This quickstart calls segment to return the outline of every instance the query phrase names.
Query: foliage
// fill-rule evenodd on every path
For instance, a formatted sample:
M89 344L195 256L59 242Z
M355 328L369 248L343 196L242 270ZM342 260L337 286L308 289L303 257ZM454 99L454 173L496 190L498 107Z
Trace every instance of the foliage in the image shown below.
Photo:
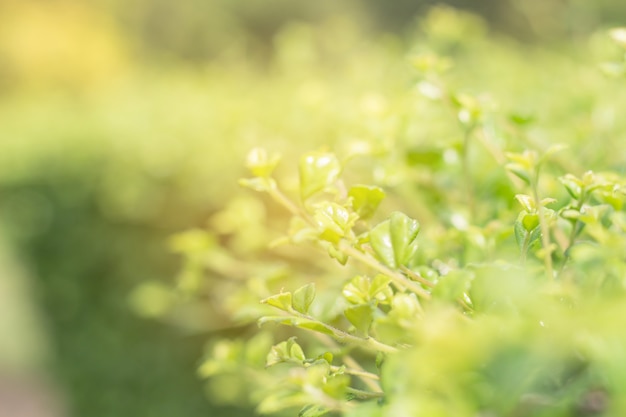
M488 43L476 20L443 10L428 17L411 58L416 94L393 97L378 95L365 103L364 115L354 123L365 125L365 139L339 138L333 147L307 151L283 170L280 154L254 147L245 162L250 174L239 184L267 196L265 213L249 196L228 205L212 219L213 230L193 230L174 237L172 246L185 256L187 267L181 275L178 292L194 300L205 300L234 326L244 326L244 336L211 342L199 372L218 388L221 381L240 380L231 399L249 398L261 414L289 413L312 417L328 414L383 416L549 416L619 415L624 412L625 340L619 319L624 313L626 258L626 179L618 140L625 127L615 120L601 122L597 112L610 112L618 102L585 89L584 98L571 90L572 77L546 91L535 88L513 98L512 103L458 88L458 79L476 75L477 85L490 80L489 71L501 70L501 62L487 62L487 54L497 54L498 46ZM584 69L590 84L620 89L622 81L604 79L599 66ZM454 54L464 65L459 71L437 51ZM430 19L454 19L447 32ZM605 146L589 146L590 138L608 137ZM521 76L503 82L508 87L530 81ZM535 103L530 115L519 108L526 99ZM474 59L484 63L480 77L471 66ZM566 108L569 115L550 122ZM253 331L248 324L257 321L261 330ZM613 32L619 49L621 31ZM573 119L584 116L587 123Z
M530 12L537 17L568 15L568 19L528 19L538 28L568 26L577 40L554 49L497 38L479 19L440 7L400 36L396 17L389 21L394 33L379 33L363 26L358 6L327 1L295 6L282 0L256 5L242 1L193 1L180 8L167 0L133 2L59 0L50 5L27 0L0 4L0 89L0 229L34 276L54 355L53 373L76 415L251 415L247 407L275 394L261 410L279 409L290 395L296 408L309 399L298 395L300 386L317 387L327 375L334 381L319 397L343 409L342 390L355 401L371 397L377 374L390 404L402 411L402 389L413 391L412 369L419 370L416 351L393 339L411 334L396 327L410 325L417 304L413 296L401 297L388 275L344 257L336 244L378 230L373 241L358 241L382 266L411 280L449 307L470 289L472 303L504 308L515 301L501 301L510 283L522 297L525 287L516 281L500 283L486 270L471 269L487 257L515 264L525 256L526 268L544 268L539 231L533 224L554 209L559 228L575 221L578 202L567 203L569 187L576 195L577 181L609 181L619 180L624 164L621 147L626 120L618 116L626 103L621 78L624 54L601 30L586 41L586 27L596 29L599 6L620 1L579 2L565 13ZM241 175L259 183L240 163L250 148L263 144L277 188L300 210L313 210L314 219L294 219L267 195L260 198L235 185ZM522 155L527 148L542 154L548 142L570 144L542 164L537 199L532 188L504 173L507 152ZM604 246L573 246L568 255L586 268L565 268L574 282L588 279L587 270L603 269L619 277L621 264L603 261L620 252L605 253ZM296 176L301 154L332 160L321 180L310 165L307 190L301 191ZM329 339L299 328L268 324L259 332L256 323L260 316L281 316L273 322L296 323L347 339L345 345L325 347ZM195 228L172 239L171 248L185 256L174 291L169 288L177 257L166 254L165 236L186 228ZM367 337L392 343L401 353L384 356L356 346ZM603 201L619 202L606 190L584 192L583 207ZM223 410L208 404L191 372L197 365L207 384L209 402L231 405ZM295 313L258 303L281 293ZM382 413L376 398L348 412L355 414ZM175 325L171 329L134 316L133 310ZM579 215L577 243L592 230ZM302 411L309 416L326 409L315 400ZM196 365L203 341L208 339L205 361ZM525 334L521 329L508 339L514 348ZM550 197L558 201L541 208L535 202ZM516 353L513 349L500 355L502 365ZM559 252L553 252L555 273L560 273ZM583 398L606 399L601 389ZM610 319L606 328L588 325L596 332L611 332ZM414 273L438 285L414 281ZM599 211L600 224L608 226L606 213ZM285 397L271 388L281 381ZM603 317L595 314L571 326ZM433 329L444 328L432 314ZM322 252L313 252L323 234ZM392 11L408 22L408 12ZM273 366L264 370L268 352ZM278 165L273 151L284 155ZM374 5L395 8L397 2ZM384 385L397 378L398 386Z

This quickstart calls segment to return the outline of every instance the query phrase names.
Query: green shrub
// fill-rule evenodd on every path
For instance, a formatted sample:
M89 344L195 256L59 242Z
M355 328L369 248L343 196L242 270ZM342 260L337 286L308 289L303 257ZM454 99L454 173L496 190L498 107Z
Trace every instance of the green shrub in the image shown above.
M622 148L625 123L615 116L623 97L621 80L609 79L586 57L560 61L557 55L531 50L516 55L522 48L486 40L480 22L446 10L430 15L410 59L416 93L403 95L388 84L385 91L365 97L355 124L362 127L363 140L338 135L329 147L307 152L282 164L280 155L259 147L250 151L246 163L251 175L239 183L262 194L263 204L249 195L238 197L210 219L210 227L182 233L172 239L172 248L186 257L176 291L137 292L145 307L163 299L161 314L175 315L192 305L208 306L213 315L201 318L211 326L237 329L233 337L211 341L198 373L209 380L212 395L225 402L240 403L247 398L262 413L293 413L308 417L332 413L350 416L569 416L620 415L625 411L626 339L621 324L626 293L626 181ZM490 96L457 87L468 80L476 87L493 83L495 93ZM607 55L610 47L594 37L587 52ZM613 32L617 58L623 57L621 32ZM621 76L620 62L601 67ZM444 51L458 60L454 69L450 60L433 51ZM532 56L546 68L533 71ZM497 90L510 92L499 101Z

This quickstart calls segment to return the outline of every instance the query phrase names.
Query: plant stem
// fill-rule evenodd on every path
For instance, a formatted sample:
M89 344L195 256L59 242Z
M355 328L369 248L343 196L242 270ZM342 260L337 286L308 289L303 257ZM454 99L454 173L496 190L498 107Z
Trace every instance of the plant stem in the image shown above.
M303 215L302 210L278 189L275 185L274 187L268 187L268 194L277 202L283 206L293 215L297 215L301 216Z
M347 374L364 378L367 378L375 380L379 380L381 378L377 375L366 371L361 370L346 368L344 368L343 372ZM331 370L335 372L340 370L342 368L338 366L331 366Z
M525 232L525 236L524 240L520 257L521 257L520 261L521 261L522 266L525 265L527 257L528 248L532 234L533 233L527 230Z
M422 277L422 276L403 265L402 267L401 265L401 270L411 278L414 280L419 282L431 288L432 288L436 287L434 283Z
M348 366L351 372L345 371L357 377L371 390L377 392L382 392L380 385L375 381L379 379L378 375L365 371L361 365L353 358L349 355L342 355L342 360L345 365ZM315 337L331 349L339 349L339 347L335 341L327 335L321 334L315 334Z
M290 313L294 316L315 322L332 332L334 338L339 341L345 343L351 343L368 348L372 350L387 353L394 353L398 351L398 349L394 347L381 342L375 339L370 336L366 337L361 337L353 335L335 327L320 321L309 315L300 313L291 309Z
M345 254L354 258L383 274L384 275L389 277L399 290L409 289L417 295L427 300L431 297L429 292L420 287L408 279L403 275L383 265L371 256L358 250L353 247L342 242L340 248Z
M348 394L352 394L355 398L362 400L365 400L384 397L384 393L382 392L373 392L361 390L355 388L349 387L346 388Z
M538 186L540 166L536 168L534 181L532 183L533 196L538 207L539 223L540 223L542 244L544 251L544 263L548 280L552 281L554 278L550 240L549 233L549 228L544 215L545 209L539 198Z
M474 128L466 128L464 131L463 152L462 159L462 167L466 190L466 198L470 215L471 221L475 221L475 207L474 190L470 167L469 154L469 146L472 132Z

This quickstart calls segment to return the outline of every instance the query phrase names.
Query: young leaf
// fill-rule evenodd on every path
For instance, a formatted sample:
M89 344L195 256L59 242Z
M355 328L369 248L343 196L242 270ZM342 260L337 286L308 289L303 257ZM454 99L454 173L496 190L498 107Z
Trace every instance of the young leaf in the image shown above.
M361 219L367 219L373 216L382 200L384 199L385 195L384 191L380 188L375 186L360 185L356 185L351 187L348 194L352 199L352 206Z
M390 218L374 227L370 233L370 242L378 258L386 265L392 268L396 268L401 265L405 265L414 257L417 252L418 247L416 239L420 229L419 223L400 212L395 212L391 214Z
M529 232L533 231L534 229L538 227L540 223L539 220L539 215L535 213L526 213L522 218L522 224L525 230Z
M309 308L315 297L315 283L310 283L294 291L292 299L292 304L294 309L300 313L307 314Z
M291 338L271 347L270 351L267 355L265 367L270 367L276 364L281 363L288 362L303 363L306 359L302 349L295 341L296 337L291 337Z
M338 178L341 171L341 166L335 155L328 153L319 153L315 152L304 155L299 164L300 186L301 199L305 200L317 193L329 189Z
M390 316L394 316L394 318L401 319L409 319L410 321L414 320L420 309L419 307L419 303L415 294L413 293L409 294L399 293L394 296L392 303L392 310Z
M345 285L342 292L344 297L349 302L353 304L362 304L366 303L370 300L369 293L369 289L370 285L369 281L366 277L360 276L355 276L350 282Z
M276 189L276 183L273 178L255 177L256 178L242 179L239 180L239 185L260 192L266 192L272 189Z
M571 174L567 174L564 176L558 178L572 198L576 200L580 198L582 191L584 185L582 181L573 175Z
M370 299L376 299L380 302L387 302L392 296L391 288L389 286L391 279L384 275L378 273L371 282L369 292Z
M320 238L331 243L338 243L340 239L344 237L352 229L358 218L358 216L339 204L328 202L324 202L319 205L315 211L314 218L320 231Z
M347 263L348 257L345 253L338 249L333 245L329 244L327 248L329 256L334 259L338 261L341 265L345 265Z
M246 161L246 167L257 177L267 178L270 177L281 158L279 154L268 155L267 151L262 148L254 148L248 153Z
M512 162L505 165L505 168L528 184L531 184L538 161L539 155L534 151L527 150L522 153L506 153L507 158Z
M353 326L360 332L367 335L373 320L373 310L371 304L362 304L349 307L343 313Z
M527 212L532 212L536 211L537 205L533 197L523 194L518 194L514 196L517 200Z
M292 308L292 295L289 291L285 293L282 293L271 296L261 301L261 303L267 304L271 306L275 307L284 311L290 311Z
M287 351L289 355L289 357L298 361L303 362L306 358L304 354L302 349L299 344L295 342L295 337L291 337L287 342Z

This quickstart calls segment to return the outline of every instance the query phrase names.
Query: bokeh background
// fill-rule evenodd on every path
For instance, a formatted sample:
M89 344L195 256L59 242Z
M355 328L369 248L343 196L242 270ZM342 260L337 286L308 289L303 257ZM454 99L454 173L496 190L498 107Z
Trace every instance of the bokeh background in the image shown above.
M0 0L0 388L19 379L26 393L38 393L41 404L55 404L66 416L248 416L253 412L207 394L196 373L204 344L216 335L230 332L211 311L196 306L166 320L155 320L167 299L156 282L168 286L180 272L181 261L167 246L171 234L193 227L204 227L211 216L240 193L237 185L246 152L258 143L288 153L330 145L348 137L367 138L386 132L375 120L382 108L380 90L400 96L411 87L405 60L433 7L442 7L443 2L408 0L383 1L193 0ZM457 0L445 5L475 14L455 36L456 20L431 19L430 33L439 34L440 47L466 65L456 79L470 79L476 89L489 85L528 110L533 104L523 93L528 89L546 89L544 100L552 100L545 74L587 53L594 34L626 21L626 7L621 0ZM576 106L584 108L587 99L582 93L567 105L553 105L553 113L576 120ZM483 42L470 53L458 44ZM153 286L138 294L136 288L147 281ZM498 55L505 65L484 61Z

